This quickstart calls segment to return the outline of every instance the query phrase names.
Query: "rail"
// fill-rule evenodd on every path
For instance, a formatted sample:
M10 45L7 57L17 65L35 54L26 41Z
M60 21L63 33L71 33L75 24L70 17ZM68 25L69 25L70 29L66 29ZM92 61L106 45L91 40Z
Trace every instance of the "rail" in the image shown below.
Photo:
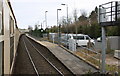
M34 69L37 75L38 76L39 76L39 75L38 71L36 67L30 54L28 50L25 42L24 39L23 40L25 47L27 53L31 62Z
M46 58L45 58L44 54L43 56L42 54L31 42L26 38L28 41L39 54L51 65L60 75L64 76L64 74L54 65Z

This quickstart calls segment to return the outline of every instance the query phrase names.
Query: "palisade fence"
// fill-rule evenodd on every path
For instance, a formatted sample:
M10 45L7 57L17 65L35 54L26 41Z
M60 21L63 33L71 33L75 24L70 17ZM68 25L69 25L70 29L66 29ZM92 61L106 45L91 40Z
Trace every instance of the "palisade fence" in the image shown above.
M86 47L80 46L80 50L79 47L78 47L76 51L71 51L74 53L78 55L82 58L84 58L84 60L85 60L94 66L99 69L101 69L101 61L102 63L101 58L101 51L100 50L98 51L95 47L94 45L90 44ZM50 42L63 45L65 48L69 49L67 45L68 45L68 42L66 37L63 37L67 34L61 34L59 39L59 35L56 33L50 33L49 36L49 40ZM111 36L107 38L107 48L108 54L112 52L110 52L110 51L114 51L115 49L119 49L120 48L119 45L120 47L120 42L119 41L120 37L118 36ZM120 66L118 62L118 65L110 65L106 64L106 66L107 72L112 73L112 74L119 71L118 69L120 69L118 67ZM47 38L47 35L42 36L45 37ZM113 53L114 55L114 52L111 53ZM116 43L117 41L117 45Z
M101 50L97 50L94 45L91 45L91 44L86 47L81 47L83 46L77 47L77 49L78 50L74 51L69 50L72 52L81 58L82 58L86 61L93 65L94 66L99 69L101 69L101 61L102 63L101 58L102 58L101 55ZM43 34L43 39L47 40L51 42L57 44L63 45L65 48L69 49L67 45L68 45L68 40L66 35L68 34L60 34L60 35L57 33L49 33L49 40L48 40L48 36L47 34ZM107 52L105 53L110 54L112 53L113 58L114 56L114 52L117 48L119 51L120 47L119 48L120 44L120 41L119 43L120 39L120 36L111 36L106 38L107 42ZM107 73L108 72L109 72L113 74L114 73L120 71L118 70L120 66L120 63L116 64L118 65L112 65L106 64ZM101 43L100 41L99 43Z

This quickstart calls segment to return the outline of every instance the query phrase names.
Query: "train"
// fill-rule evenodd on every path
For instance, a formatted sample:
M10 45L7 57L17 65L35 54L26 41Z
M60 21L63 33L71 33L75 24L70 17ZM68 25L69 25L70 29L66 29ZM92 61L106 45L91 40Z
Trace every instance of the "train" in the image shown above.
M11 74L12 69L13 67L14 61L16 54L18 44L19 40L19 38L21 34L19 30L17 25L17 21L14 14L11 4L10 0L0 0L0 74L1 76L5 74Z

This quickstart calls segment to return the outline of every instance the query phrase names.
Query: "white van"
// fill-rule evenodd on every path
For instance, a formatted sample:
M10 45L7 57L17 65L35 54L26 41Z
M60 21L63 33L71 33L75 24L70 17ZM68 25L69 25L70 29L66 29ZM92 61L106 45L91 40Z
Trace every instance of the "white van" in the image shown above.
M79 34L68 34L68 41L69 43L69 39L75 39L77 43L77 46L87 46L87 45L89 41L94 45L95 45L95 41L88 36L89 35Z

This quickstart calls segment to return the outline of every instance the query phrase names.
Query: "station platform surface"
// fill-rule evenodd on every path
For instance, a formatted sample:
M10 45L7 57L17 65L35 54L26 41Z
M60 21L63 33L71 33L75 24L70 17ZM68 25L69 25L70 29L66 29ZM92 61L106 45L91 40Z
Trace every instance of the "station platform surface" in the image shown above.
M81 59L75 56L61 47L58 45L50 42L44 41L40 41L32 37L28 36L29 37L36 41L37 42L48 48L61 62L70 70L75 74L85 74L89 72L97 72L98 70L84 61Z

